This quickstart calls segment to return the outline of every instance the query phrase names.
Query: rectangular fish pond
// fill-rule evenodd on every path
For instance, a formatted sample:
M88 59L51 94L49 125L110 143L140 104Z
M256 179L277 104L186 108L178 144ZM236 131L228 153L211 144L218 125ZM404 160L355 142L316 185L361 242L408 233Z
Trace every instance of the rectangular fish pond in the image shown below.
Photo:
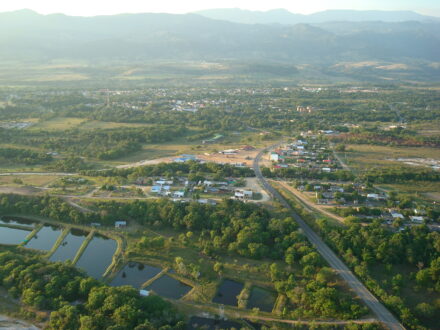
M54 262L59 261L63 262L67 260L73 261L80 247L84 241L88 234L87 232L80 230L76 229L72 229L69 233L64 239L63 241L49 259L49 260Z
M146 288L149 292L150 290L160 296L167 298L175 299L179 299L186 295L192 288L192 287L185 284L167 275L163 275Z
M115 240L105 237L101 235L95 234L76 264L76 267L84 269L88 275L97 279L101 279L103 275L106 270L110 265L112 261L113 256L117 248L117 243Z
M161 272L161 268L150 266L135 262L130 262L121 270L111 282L111 286L131 285L136 288L140 289L145 282L146 282Z
M221 284L218 289L216 295L213 300L214 303L236 306L238 305L238 301L237 297L241 292L243 290L244 284L242 283L227 279L225 279Z
M12 228L1 226L0 227L0 244L15 245L17 245L25 241L25 238L30 234L32 229L31 228L28 230Z
M250 295L247 306L248 309L259 308L260 311L271 312L274 306L277 296L275 292L261 288L262 287L253 286L251 290Z
M47 251L51 250L54 244L62 232L62 230L58 227L45 224L33 237L25 246L25 247L34 249Z

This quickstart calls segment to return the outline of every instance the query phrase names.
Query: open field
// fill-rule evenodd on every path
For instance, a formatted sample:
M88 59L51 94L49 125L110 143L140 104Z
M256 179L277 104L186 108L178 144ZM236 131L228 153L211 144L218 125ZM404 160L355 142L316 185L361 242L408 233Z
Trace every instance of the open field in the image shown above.
M238 150L246 145L250 145L256 148L260 148L273 144L273 140L265 141L259 141L257 133L251 132L242 133L225 137L220 143L214 144L202 144L202 141L180 141L176 143L176 141L158 144L148 144L143 146L142 150L135 152L128 156L116 160L108 161L99 161L98 164L113 165L120 165L135 166L156 164L162 162L171 162L173 157L185 154L197 155L201 160L223 163L245 163L250 166L253 158L256 154L256 150L248 151ZM234 155L223 155L218 152L228 149L237 149L239 152ZM128 163L138 163L136 164L126 164ZM245 159L248 157L252 159Z
M344 153L339 153L339 155L344 162L351 168L356 171L362 171L374 167L403 166L406 164L402 161L398 161L399 158L405 159L420 158L440 160L440 149L436 148L420 147L394 147L370 145L347 145L347 150L351 151Z
M59 117L60 118L49 119L51 120L40 121L36 124L30 127L29 129L32 130L65 130L75 128L82 124L86 119L79 118L75 118Z
M46 120L42 119L38 120L29 119L31 120L22 120L25 121L31 121L36 123L28 128L31 130L50 130L48 131L63 130L77 128L86 130L95 129L109 129L131 127L147 127L152 125L144 123L129 123L107 122L95 120L89 120L85 118L61 117Z
M41 187L45 186L53 182L59 178L58 176L48 175L49 176L41 175L16 175L12 176L0 176L0 185L16 186L21 185L25 185Z
M111 129L115 128L132 127L146 127L151 126L150 124L140 123L128 123L108 122L98 121L94 120L90 120L82 123L79 128L82 129L86 130L91 129Z

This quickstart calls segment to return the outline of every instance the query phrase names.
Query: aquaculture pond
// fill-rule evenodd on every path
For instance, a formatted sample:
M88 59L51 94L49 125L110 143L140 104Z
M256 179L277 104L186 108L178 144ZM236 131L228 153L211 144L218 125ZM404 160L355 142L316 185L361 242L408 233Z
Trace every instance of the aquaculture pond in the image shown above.
M131 285L136 288L141 288L144 283L155 276L161 272L160 268L142 264L135 262L130 262L120 271L112 281L110 285L114 286Z
M26 219L15 217L0 217L0 224L11 225L15 225L32 228L35 226L35 222Z
M0 227L0 244L16 245L21 243L24 242L25 238L31 233L31 230L18 229L1 226Z
M68 260L73 261L80 247L84 241L88 234L87 232L80 230L75 229L71 229L69 233L64 239L55 252L48 260L55 262L56 261L64 261Z
M145 289L149 291L152 290L157 294L166 298L179 299L188 293L192 288L189 286L167 275L165 275L154 281L151 285L150 285Z
M58 227L52 226L46 224L40 229L26 245L27 248L31 248L33 249L49 251L53 246L62 232L62 230Z
M276 300L276 296L275 292L261 288L261 287L254 286L251 290L250 296L248 302L247 308L250 309L254 308L258 308L262 311L268 312L272 312L272 310Z
M76 266L83 269L91 276L97 279L101 279L103 274L111 263L113 255L115 252L117 247L117 243L115 240L107 238L103 236L95 234L93 238L89 243L87 247L78 261Z
M244 285L243 284L232 280L227 279L223 281L218 289L217 293L213 300L214 303L224 304L228 305L237 306L238 302L237 297L243 289Z

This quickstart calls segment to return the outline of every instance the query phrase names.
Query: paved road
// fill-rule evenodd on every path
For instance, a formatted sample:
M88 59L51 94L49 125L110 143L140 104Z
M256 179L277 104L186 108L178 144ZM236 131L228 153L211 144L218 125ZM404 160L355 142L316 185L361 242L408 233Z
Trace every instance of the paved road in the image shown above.
M342 261L327 245L302 219L291 207L281 194L272 187L269 184L262 175L260 168L259 163L264 153L270 149L278 147L281 143L279 143L261 151L254 160L253 166L256 176L260 181L265 190L282 204L286 208L291 210L292 215L305 235L331 267L345 280L350 287L357 295L374 313L379 321L385 324L390 330L405 329L400 323L388 310L383 304L379 302L375 296L364 286Z

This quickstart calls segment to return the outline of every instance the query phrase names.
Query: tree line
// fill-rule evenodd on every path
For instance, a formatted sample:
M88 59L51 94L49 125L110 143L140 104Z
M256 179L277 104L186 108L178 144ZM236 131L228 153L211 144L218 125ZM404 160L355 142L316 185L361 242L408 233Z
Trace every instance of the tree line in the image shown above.
M135 180L136 178L162 176L167 177L186 176L192 174L195 178L189 180L197 181L197 177L203 178L207 175L209 175L220 180L229 177L252 177L255 175L253 169L246 167L238 167L228 164L219 164L210 162L206 163L202 163L190 160L184 163L172 162L174 163L162 163L151 165L122 169L114 168L106 170L102 170L98 171L94 170L83 171L80 173L87 176L118 177Z

